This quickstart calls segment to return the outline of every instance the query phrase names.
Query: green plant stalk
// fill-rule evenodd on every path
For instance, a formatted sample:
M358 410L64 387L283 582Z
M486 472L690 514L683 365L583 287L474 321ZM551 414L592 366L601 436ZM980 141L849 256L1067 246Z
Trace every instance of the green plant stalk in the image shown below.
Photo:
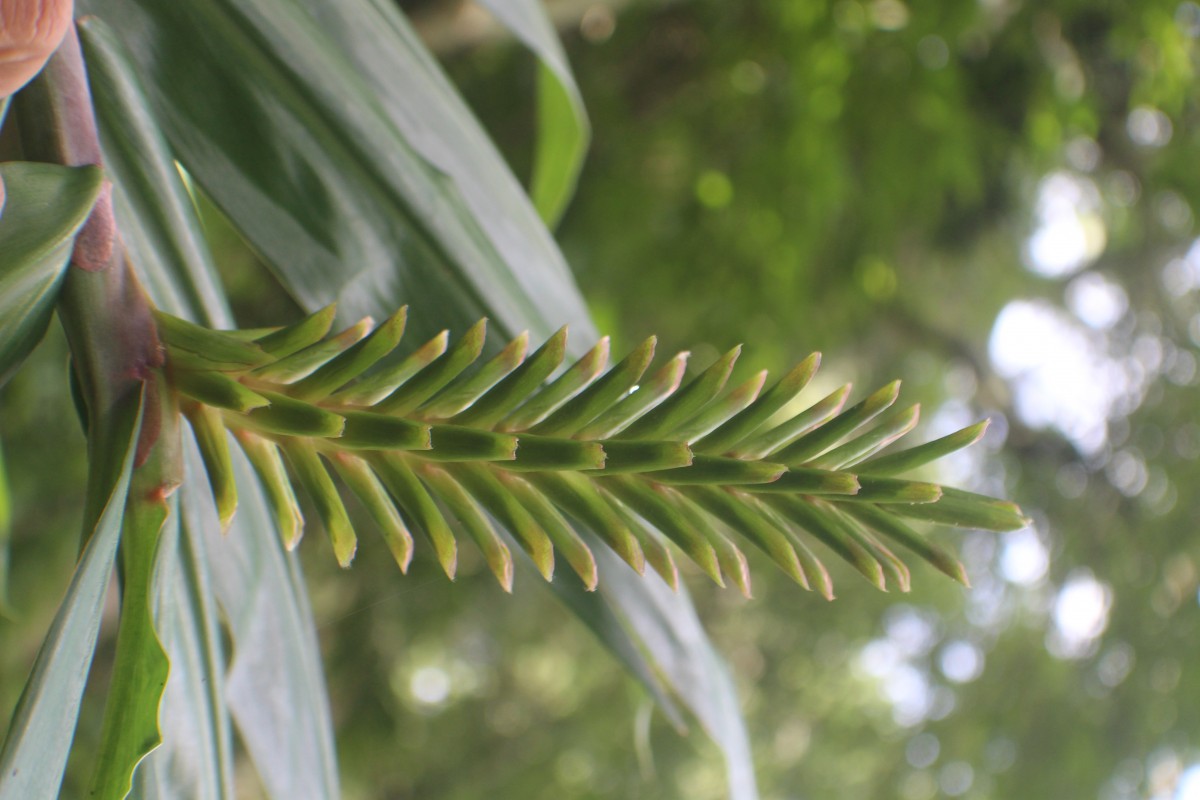
M97 757L90 797L121 798L128 792L136 764L160 741L156 715L169 667L155 632L150 593L159 534L168 512L167 497L178 486L182 472L178 442L178 412L174 399L163 391L163 353L148 298L137 280L116 230L112 212L111 185L106 185L77 237L56 307L73 357L74 375L85 412L89 471L83 531L89 538L119 478L126 449L121 421L145 396L134 459L134 469L120 545L123 583L122 610L113 682L106 705L103 742ZM14 102L24 158L69 166L101 165L101 151L78 38L73 27L42 73ZM171 435L161 437L165 423Z
M162 741L158 720L159 707L169 670L169 662L156 631L153 598L157 557L164 525L177 504L170 499L183 481L180 432L181 417L174 394L157 397L147 395L146 404L158 402L163 426L142 467L134 470L125 509L120 546L121 609L113 671L105 706L100 748L96 757L89 797L105 800L120 800L129 793L136 765Z
M118 236L112 216L111 189L105 189L78 236L56 308L68 340L77 381L86 407L89 472L83 531L92 531L113 488L113 476L118 475L123 443L114 439L122 411L137 403L142 389L155 381L155 369L164 363L149 301L134 274ZM14 104L23 156L29 160L73 166L101 165L101 153L79 41L73 27L40 76L15 97ZM159 404L150 400L151 389L143 419L135 465L143 463L162 426Z

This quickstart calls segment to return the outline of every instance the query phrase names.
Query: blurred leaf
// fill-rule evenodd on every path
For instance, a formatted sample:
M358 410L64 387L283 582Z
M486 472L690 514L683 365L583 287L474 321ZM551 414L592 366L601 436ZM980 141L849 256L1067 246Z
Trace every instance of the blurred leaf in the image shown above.
M6 200L0 212L0 385L4 384L45 333L57 296L57 290L71 255L75 234L86 219L101 187L102 172L96 167L64 167L55 165L14 162L0 165L0 178L3 182Z
M92 486L113 486L80 558L64 598L40 650L0 751L0 800L24 800L57 796L73 739L81 701L95 649L104 604L120 536L142 414L140 399L134 399L114 414L115 429L111 431L113 440L125 443L116 474L99 474L105 461L98 459L93 463Z
M678 727L683 723L673 705L663 695L661 682L648 671L640 651L629 652L629 630L676 696L687 706L725 755L730 800L752 800L758 796L746 730L727 668L712 646L697 617L685 587L676 593L654 574L638 576L610 550L594 543L594 537L589 537L601 574L598 590L588 594L574 581L555 581L551 585L562 600L585 620L603 643L623 661L656 698L666 714Z
M537 97L538 134L530 192L534 204L542 218L551 228L557 223L570 200L587 151L590 129L584 105L559 39L539 0L481 0L483 5L539 58Z

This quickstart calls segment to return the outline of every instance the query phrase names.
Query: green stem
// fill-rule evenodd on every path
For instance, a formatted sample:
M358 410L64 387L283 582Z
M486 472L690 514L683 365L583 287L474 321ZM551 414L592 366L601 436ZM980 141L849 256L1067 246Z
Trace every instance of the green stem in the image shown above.
M111 492L113 476L118 475L123 443L110 440L122 411L138 401L144 385L148 393L147 412L158 412L156 371L164 361L149 302L130 265L113 221L111 186L106 187L79 235L56 307L66 333L81 394L86 405L90 476L83 530L91 530ZM41 75L13 99L25 159L72 166L102 164L101 150L79 41L73 26ZM161 427L161 414L149 413L143 421L136 464L144 463Z

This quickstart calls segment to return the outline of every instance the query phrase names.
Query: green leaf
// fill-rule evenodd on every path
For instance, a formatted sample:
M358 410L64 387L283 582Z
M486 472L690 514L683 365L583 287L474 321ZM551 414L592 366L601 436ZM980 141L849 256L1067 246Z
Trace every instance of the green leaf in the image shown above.
M717 456L694 456L690 465L685 467L680 467L647 473L647 477L658 482L676 485L704 484L725 485L750 484L767 484L779 479L788 469L781 464L759 461L753 461Z
M78 11L124 22L121 30L182 164L271 265L289 291L311 312L337 299L342 314L383 316L419 294L427 300L409 326L420 338L491 315L506 340L528 326L539 339L568 321L587 339L594 335L582 300L559 251L518 182L395 5L385 0L264 0L260 2L164 3L153 0L80 0Z
M139 277L157 307L176 316L218 328L230 328L234 323L188 192L160 130L154 111L149 108L139 76L112 30L95 16L81 18L78 23L102 145L106 172L113 180L115 213L125 246ZM122 19L108 14L108 19Z
M63 600L40 649L24 691L12 717L0 754L0 800L24 800L57 796L72 741L81 700L96 645L103 608L120 537L142 415L140 400L119 410L111 440L120 443L122 453L109 461L116 469L101 473L103 461L94 463L89 491L100 491L109 486L99 518L95 522Z
M277 531L285 548L291 550L298 544L304 530L304 519L284 466L279 448L274 442L249 431L235 430L234 435L259 478L261 489L266 495L264 503L269 504Z
M649 472L690 466L695 461L692 452L685 442L638 441L615 440L611 439L601 442L605 456L604 462L596 469L596 474L610 475L621 473Z
M538 391L533 397L503 418L498 427L506 431L520 431L529 429L545 418L561 405L585 389L602 373L608 361L610 342L609 337L602 337L589 351L548 385Z
M637 347L624 359L601 377L589 384L586 388L547 417L530 428L531 433L547 436L571 436L627 394L639 379L652 360L657 339L652 336Z
M0 387L4 384L45 333L72 250L75 235L86 219L100 191L102 174L96 167L71 167L17 162L0 164L0 178L5 188L6 200L0 215Z
M785 495L763 495L765 501L772 506L785 518L822 542L856 569L870 582L882 591L887 591L883 568L873 553L862 544L828 506Z
M253 375L264 380L288 384L300 381L313 373L332 360L358 343L370 333L373 326L373 320L369 317L365 317L334 336L315 343L285 357L256 369Z
M318 370L289 387L291 396L301 400L314 401L322 399L348 383L389 353L397 346L403 334L407 318L407 306L405 306L372 331L368 336L322 365Z
M919 421L919 405L914 405L906 409L892 414L872 430L858 436L811 461L811 466L827 469L839 469L859 463L863 459L872 455L913 430Z
M431 362L393 392L375 405L380 412L400 415L410 413L462 373L481 354L486 334L486 318L478 321L472 326L443 354Z
M309 347L321 341L332 327L336 313L336 305L329 305L305 317L297 322L264 335L255 340L260 347L277 359L285 358Z
M681 383L690 353L685 351L677 354L627 396L578 433L578 437L588 439L609 439L645 412L659 403L666 397L677 390Z
M410 354L400 363L382 370L334 394L332 399L336 402L352 405L373 406L421 371L445 353L448 343L449 332L444 330Z
M644 554L637 539L626 522L599 493L591 481L577 473L568 472L558 473L543 472L529 474L529 481L546 494L553 503L577 519L599 536L628 564L639 574L644 572L645 562Z
M737 444L732 453L737 457L750 459L765 457L787 443L825 424L839 412L848 396L851 388L848 384L839 388L805 410L782 422Z
M606 463L606 451L600 443L550 437L543 437L530 434L522 434L517 437L518 441L515 460L508 464L504 464L505 468L525 471L536 470L578 470L603 468Z
M263 408L271 404L271 400L221 372L184 369L176 371L172 377L173 385L185 395L208 406L242 412Z
M339 796L336 755L321 660L299 563L284 552L260 492L254 490L256 477L238 451L231 452L240 491L239 512L226 536L212 520L203 527L205 561L212 569L212 590L222 609L233 645L233 659L228 671L226 698L242 741L270 798L309 797L335 798ZM193 454L187 460L192 475L202 468Z
M339 437L345 428L345 419L341 416L310 404L295 400L284 394L265 391L257 393L268 401L270 405L254 408L234 420L241 425L262 432L297 437Z
M274 359L256 343L245 341L234 335L211 329L161 311L155 311L154 316L160 339L175 351L186 351L194 358L206 361L206 369L236 371L265 365Z
M444 517L433 500L404 457L389 453L371 452L366 455L368 461L404 513L430 541L443 571L451 580L455 577L457 565L457 543Z
M490 428L511 412L516 406L543 383L562 361L565 352L567 337L567 329L563 327L547 340L537 351L468 408L455 416L452 421L458 424Z
M943 495L943 488L936 484L860 475L858 479L860 487L858 492L852 495L831 497L827 499L848 503L869 502L887 504L928 504L937 502Z
M521 505L544 535L553 542L553 547L564 557L583 583L585 590L592 591L597 587L598 575L594 555L581 537L544 495L523 479L509 472L497 471L495 477L507 492L498 494L498 499L507 506L507 501L513 499ZM520 538L535 565L543 575L549 579L539 554L530 545L530 537L521 533L519 514L514 521L505 521L506 526ZM503 519L504 515L492 510ZM550 555L552 565L553 550Z
M716 553L709 540L694 524L694 520L686 516L668 500L666 496L656 491L644 482L626 477L619 477L603 482L604 487L674 542L718 585L724 586Z
M533 52L541 62L538 74L538 132L530 194L540 215L553 228L570 200L587 148L590 130L582 100L556 32L538 0L482 0L483 4Z
M169 513L168 503L162 498L139 496L135 492L127 503L121 547L122 602L112 677L107 694L99 749L88 796L108 800L122 800L132 788L134 767L162 741L158 725L159 705L167 682L169 665L156 633L151 604L162 583L155 573L160 535Z
M225 704L225 656L210 569L201 552L204 529L219 524L211 494L195 461L195 450L187 450L189 472L179 493L171 498L172 509L160 538L153 603L157 633L171 665L159 712L163 744L145 757L134 773L134 796L145 798L197 798L201 800L219 800L233 796L232 720Z
M755 511L751 505L730 492L709 486L687 486L683 493L710 514L749 540L769 556L789 577L802 586L809 588L810 584L793 547L781 529Z
M869 504L846 506L845 512L857 518L865 524L909 549L937 569L965 586L970 585L963 565L954 557L892 515Z
M372 450L429 450L432 446L430 426L402 418L387 416L372 412L344 411L341 415L345 420L345 425L337 443L337 448Z
M757 792L748 738L727 666L709 643L684 586L676 593L653 574L641 577L625 568L611 551L597 544L594 548L601 575L598 591L589 593L572 582L556 581L549 585L648 689L678 729L683 727L683 719L663 691L664 680L693 714L724 754L730 800L756 800Z
M496 356L469 376L462 376L422 409L422 415L429 419L441 419L453 417L472 405L484 393L522 364L526 356L528 345L528 332L523 332L502 349Z

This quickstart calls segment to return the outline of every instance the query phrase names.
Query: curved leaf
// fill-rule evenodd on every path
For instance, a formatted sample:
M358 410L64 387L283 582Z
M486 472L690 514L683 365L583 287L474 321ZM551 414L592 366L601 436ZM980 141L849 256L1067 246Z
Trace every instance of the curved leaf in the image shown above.
M539 58L540 63L537 88L538 132L530 191L533 202L542 218L552 227L556 224L570 200L585 156L590 136L590 127L581 97L559 39L539 0L480 0L485 7Z
M4 384L45 333L57 296L57 290L70 258L75 235L89 214L101 187L102 173L97 167L65 167L55 165L15 162L0 165L0 175L6 198L0 213L0 385Z
M310 311L336 300L349 318L370 314L379 318L417 296L425 299L408 324L420 336L488 315L508 337L527 327L541 339L567 321L582 334L592 332L584 304L554 242L499 154L394 5L383 0L264 0L254 3L164 3L151 0L88 0L79 5L100 16L118 20L179 159L269 263L292 294Z

